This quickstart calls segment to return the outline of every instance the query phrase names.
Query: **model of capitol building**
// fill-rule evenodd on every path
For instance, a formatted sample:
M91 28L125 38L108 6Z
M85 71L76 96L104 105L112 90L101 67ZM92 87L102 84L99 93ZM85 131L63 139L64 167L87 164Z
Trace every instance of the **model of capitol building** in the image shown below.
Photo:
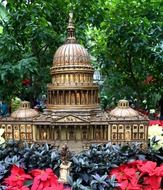
M147 144L148 124L148 118L129 107L129 104L127 100L120 100L117 107L108 113L100 109L99 99L98 84L94 82L93 77L94 71L90 61L90 57L86 49L78 43L75 37L75 29L72 18L72 14L70 14L69 23L67 29L68 34L64 44L60 46L55 53L51 70L52 82L47 86L48 92L47 109L42 113L38 114L35 110L31 109L28 102L22 102L22 107L11 114L11 117L5 117L0 120L0 128L6 129L4 136L6 140L12 139L19 140L25 140L30 142L45 143L43 142L54 144L61 147L66 143L71 150L80 151L85 147L93 143L103 143L110 142L114 144L118 143L119 144L135 142L139 142L146 145Z

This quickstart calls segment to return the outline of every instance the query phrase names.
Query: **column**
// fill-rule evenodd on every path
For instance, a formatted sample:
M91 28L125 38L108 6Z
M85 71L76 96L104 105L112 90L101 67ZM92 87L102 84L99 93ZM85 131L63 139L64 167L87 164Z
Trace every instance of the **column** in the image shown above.
M48 91L48 95L49 97L48 98L49 104L52 104L52 91Z
M82 104L81 95L81 91L79 91L80 97L79 101L80 105Z
M98 91L96 89L96 103L98 103Z
M90 140L90 135L89 132L90 134L89 130L89 126L87 124L86 128L87 126L87 140Z
M70 74L70 83L74 82L73 81L73 74Z
M42 140L42 126L40 126L38 127L39 131L39 140Z
M63 104L63 91L60 91L59 95L60 93L60 105Z
M77 133L76 135L77 127L75 124L74 129L74 140L76 140L76 137Z
M95 125L93 129L94 129L93 134L93 140L96 140L96 130L97 126Z
M103 129L104 131L104 139L107 140L108 140L108 126L106 124Z
M62 73L61 77L62 79L62 83L64 83L64 75Z
M51 95L51 104L54 104L55 96L54 97L55 93L54 90L52 90Z
M71 93L71 104L74 105L75 105L75 92L73 90Z
M69 81L68 74L65 75L66 79L65 83L69 83L67 82Z
M80 91L75 91L76 97L76 104L78 104L79 106L80 102Z
M85 102L84 93L82 89L81 94L81 103L82 105L86 103Z
M71 102L71 91L69 91L69 101L68 103L70 106Z
M93 89L93 104L95 104L95 91Z
M52 104L56 105L56 91L53 90L52 95Z
M56 103L59 104L59 91L57 89L57 92Z
M36 126L34 125L32 126L33 130L32 129L33 133L33 137L32 137L34 142L35 140L36 142ZM25 133L26 136L26 131ZM26 130L26 126L25 129Z
M83 140L83 132L81 124L80 126L80 132L81 136L80 134L80 140Z
M66 130L66 140L68 140L68 126L67 125L65 126Z
M53 138L53 131L52 126L49 126L49 140L51 140L52 142Z
M52 104L56 104L56 91L53 90L52 95Z
M111 140L110 134L111 136L111 130L110 132L111 128L111 125L107 125L109 126L106 126L106 131L107 129L106 134L107 134L106 138L107 140Z
M91 104L91 91L89 89L88 94L88 104Z
M100 130L101 136L100 134L100 139L103 140L104 138L103 126L101 124L100 129Z
M63 90L62 102L64 106L66 103L66 101L65 90Z
M93 104L93 90L91 90L91 102L89 103Z
M52 140L56 140L55 130L55 126L52 126L52 132L51 130L52 134Z
M86 92L86 104L88 104L88 89Z
M51 91L48 91L48 103L51 104L51 100L50 95L51 97Z
M59 135L59 140L62 140L62 133L61 126L59 126L59 132L58 137Z

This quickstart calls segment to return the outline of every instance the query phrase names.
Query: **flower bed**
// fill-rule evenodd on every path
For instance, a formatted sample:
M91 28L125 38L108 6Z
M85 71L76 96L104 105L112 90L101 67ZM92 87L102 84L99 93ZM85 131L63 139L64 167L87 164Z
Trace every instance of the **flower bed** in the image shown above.
M60 152L52 147L46 144L42 146L36 145L32 145L30 146L26 144L23 145L17 142L9 142L0 146L0 169L1 189L12 190L62 190L66 189L81 190L109 190L113 189L126 190L158 190L162 188L163 168L163 152L162 148L156 151L150 148L144 152L140 150L138 145L134 144L130 147L126 146L122 147L115 145L108 144L102 145L92 145L89 150L73 155L70 160L72 162L69 180L70 187L66 187L58 182L59 166L61 162L60 157Z

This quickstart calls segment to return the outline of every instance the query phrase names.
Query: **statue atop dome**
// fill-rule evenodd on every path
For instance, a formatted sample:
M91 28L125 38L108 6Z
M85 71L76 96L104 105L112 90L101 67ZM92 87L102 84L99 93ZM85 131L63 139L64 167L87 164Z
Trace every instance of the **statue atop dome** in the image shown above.
M69 24L72 23L73 23L73 13L71 11L69 14Z

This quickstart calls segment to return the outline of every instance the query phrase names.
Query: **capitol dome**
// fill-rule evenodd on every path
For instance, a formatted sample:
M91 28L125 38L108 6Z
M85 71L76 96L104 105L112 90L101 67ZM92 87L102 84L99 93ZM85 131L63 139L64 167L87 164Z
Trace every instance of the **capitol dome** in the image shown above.
M60 70L61 71L63 69L69 69L78 70L80 69L88 71L88 70L93 73L93 69L91 64L90 61L90 57L86 49L81 45L77 43L75 36L75 28L72 20L72 16L70 13L69 23L67 27L67 37L65 43L58 48L54 55L53 62L53 66L51 70L53 75L56 71Z
M61 109L64 110L89 109L94 110L99 109L98 94L98 84L94 83L93 76L94 71L90 61L90 57L86 49L81 45L77 43L75 36L75 29L72 18L73 16L71 12L69 15L69 22L67 28L67 37L65 43L58 48L54 55L52 68L51 66L52 83L48 84L48 95L47 108L53 110L57 110Z
M79 44L75 43L73 43L67 44L67 43L59 47L54 56L53 63L54 68L55 66L59 67L57 66L81 66L86 65L91 66L90 63L90 59L89 55L87 51L84 47Z

